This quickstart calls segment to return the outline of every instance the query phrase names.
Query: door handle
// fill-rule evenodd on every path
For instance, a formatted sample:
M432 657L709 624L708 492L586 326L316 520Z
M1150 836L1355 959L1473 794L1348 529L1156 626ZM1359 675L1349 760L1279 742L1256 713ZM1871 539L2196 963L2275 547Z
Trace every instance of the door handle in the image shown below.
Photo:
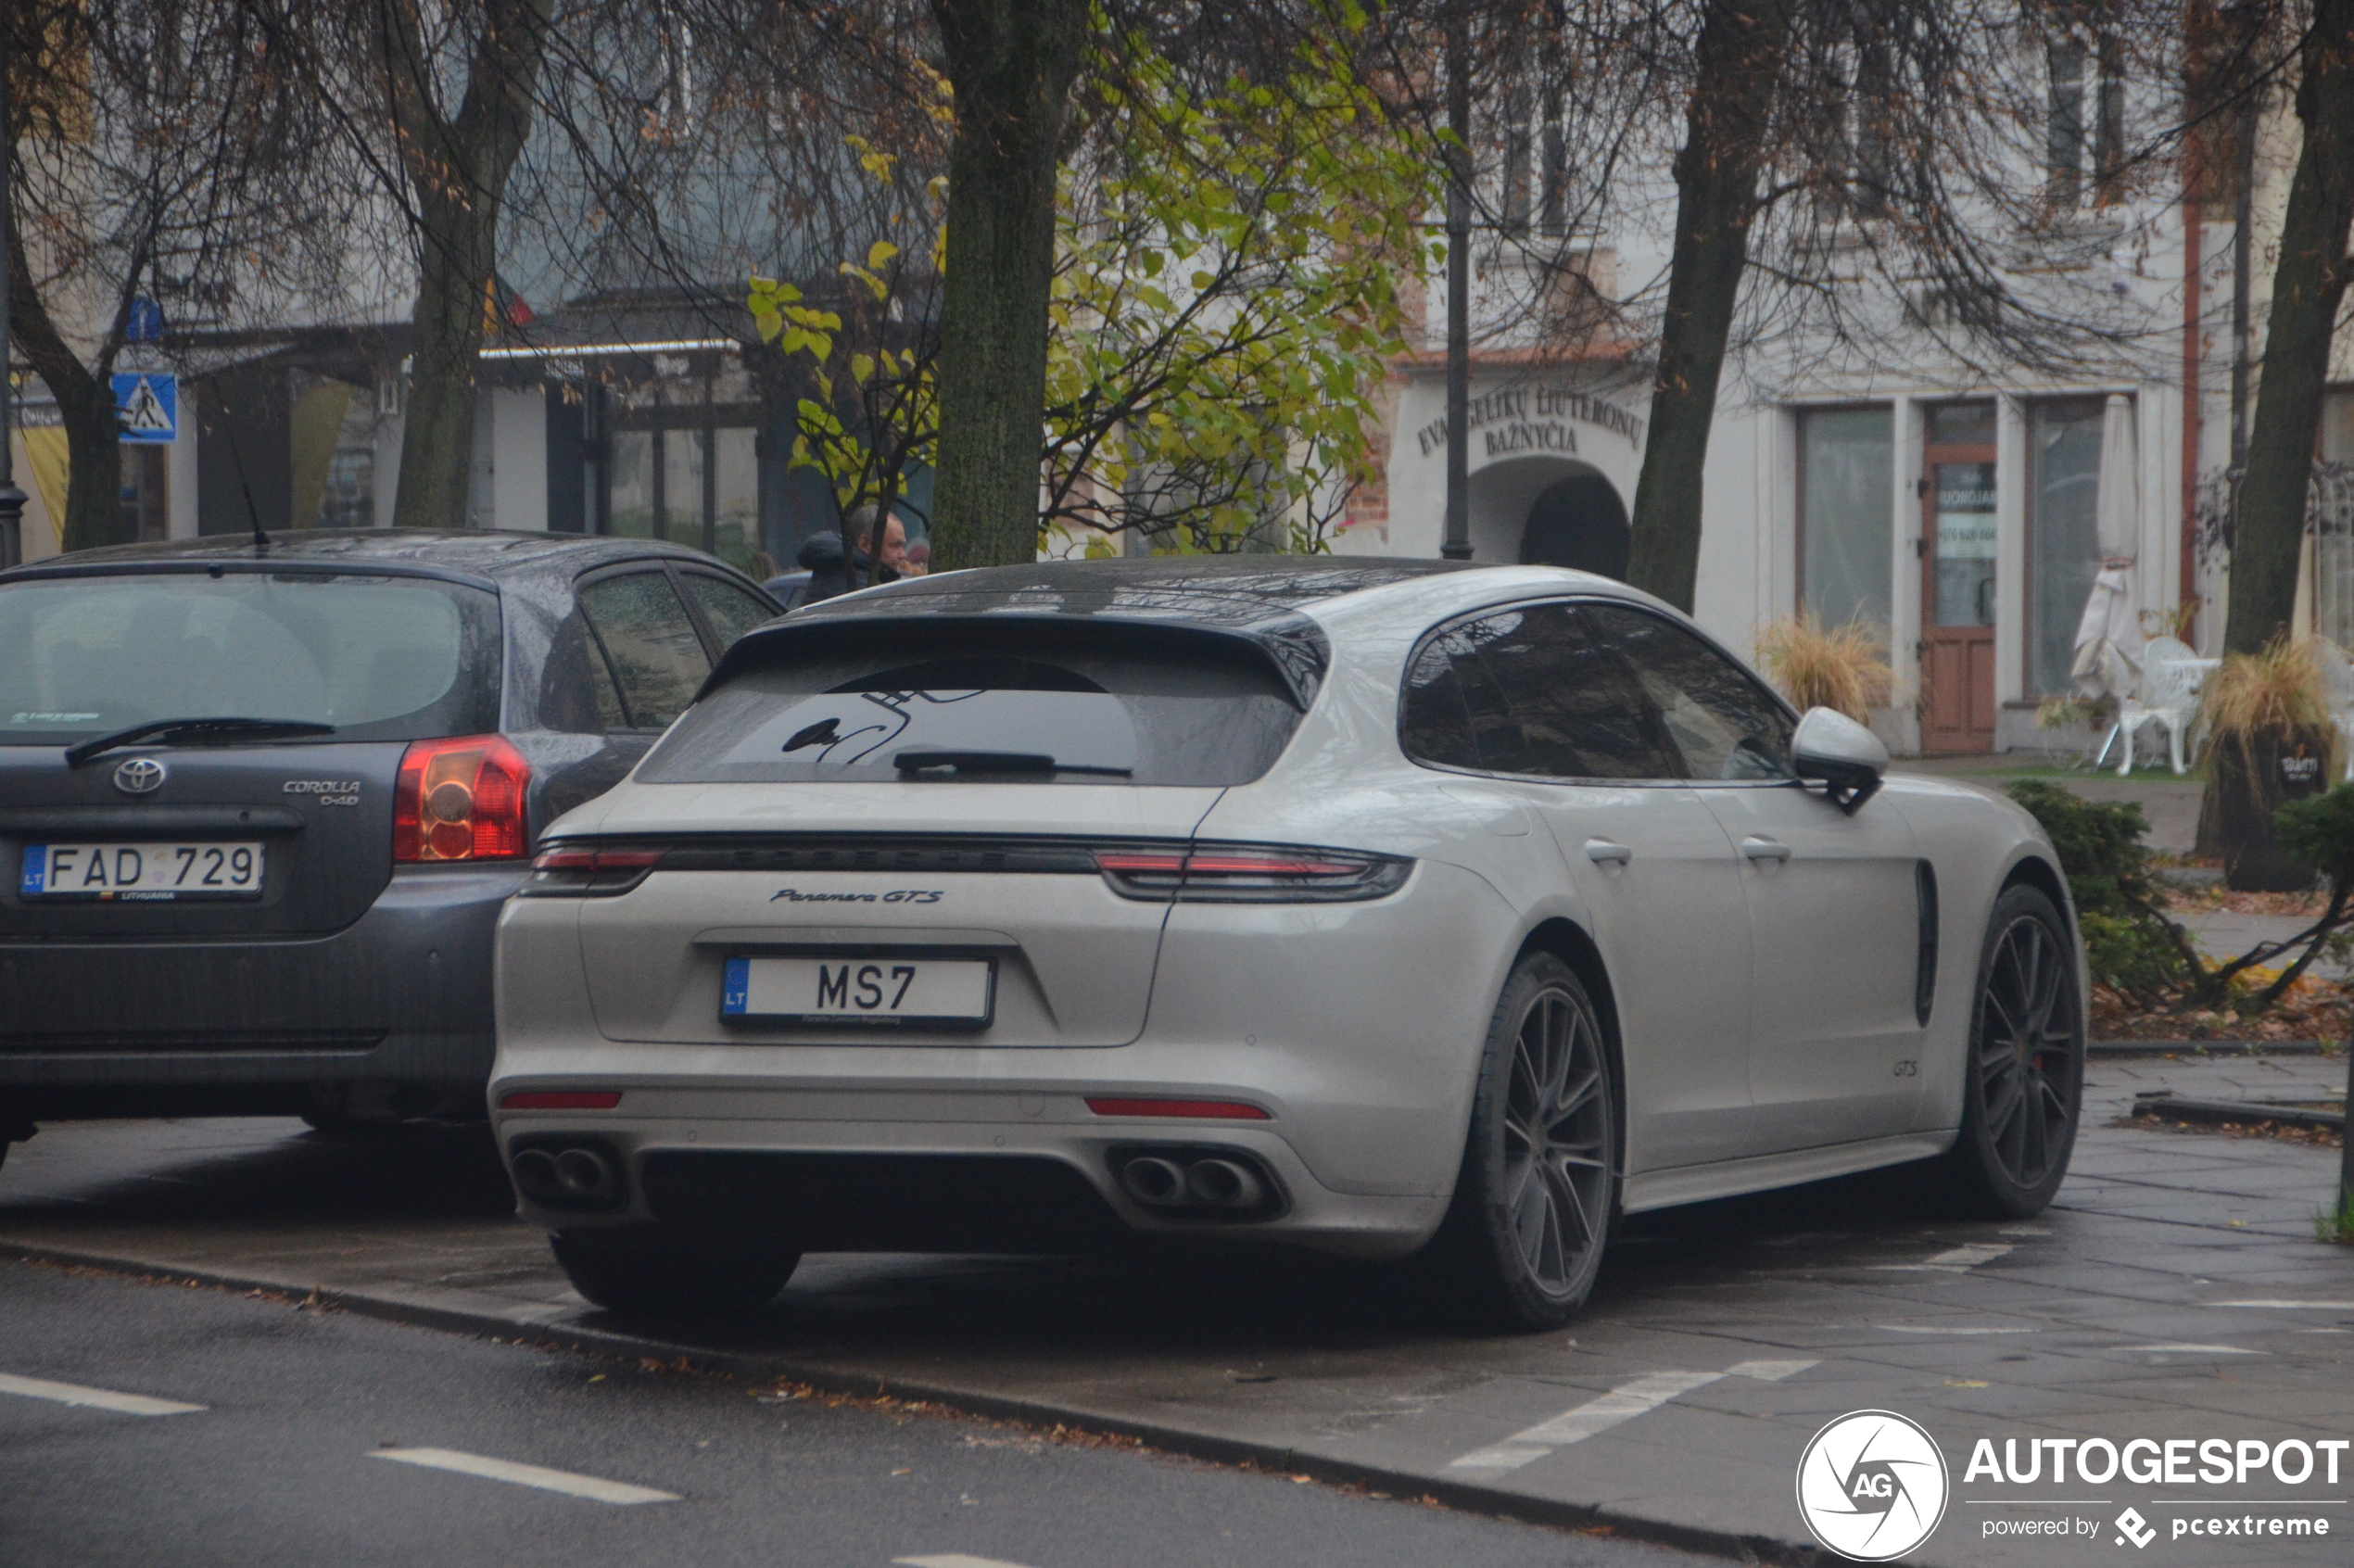
M1600 839L1589 839L1584 846L1588 858L1597 864L1615 864L1623 867L1631 861L1632 850L1628 846Z
M1740 846L1741 855L1753 861L1786 862L1792 856L1790 847L1776 841L1754 835L1743 840Z

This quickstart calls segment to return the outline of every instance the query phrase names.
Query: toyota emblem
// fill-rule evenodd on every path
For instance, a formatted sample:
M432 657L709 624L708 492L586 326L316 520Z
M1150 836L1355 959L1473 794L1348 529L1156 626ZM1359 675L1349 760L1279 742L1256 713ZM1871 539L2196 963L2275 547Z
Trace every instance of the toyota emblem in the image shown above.
M160 761L147 757L137 757L123 762L114 770L113 782L117 788L127 794L142 795L153 792L163 783L167 776L167 769Z

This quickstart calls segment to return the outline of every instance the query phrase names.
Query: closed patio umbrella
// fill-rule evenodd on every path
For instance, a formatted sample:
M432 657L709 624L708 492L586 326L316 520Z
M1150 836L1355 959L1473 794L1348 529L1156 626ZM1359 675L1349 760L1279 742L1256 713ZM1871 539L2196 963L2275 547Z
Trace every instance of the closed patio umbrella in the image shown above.
M2087 698L2111 697L2120 701L2134 694L2140 683L2146 640L2141 630L2132 585L2138 532L2139 493L2132 405L2123 395L2111 395L2105 410L2095 513L2102 563L2076 633L2071 677L2076 689Z

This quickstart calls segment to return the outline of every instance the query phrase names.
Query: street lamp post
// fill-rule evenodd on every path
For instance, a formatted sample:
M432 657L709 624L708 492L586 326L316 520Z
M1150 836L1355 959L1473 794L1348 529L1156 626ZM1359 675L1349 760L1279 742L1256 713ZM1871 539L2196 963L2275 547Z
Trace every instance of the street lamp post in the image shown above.
M26 496L15 484L13 470L15 413L11 375L12 367L13 193L14 145L12 107L8 88L10 54L5 22L0 24L0 267L6 270L0 276L0 570L22 563L22 515Z
M1442 557L1467 562L1473 553L1469 536L1467 478L1469 290L1469 186L1471 169L1469 141L1468 19L1466 0L1449 0L1445 41L1449 129L1454 143L1447 149L1449 168L1446 216L1448 286L1446 386L1446 489Z

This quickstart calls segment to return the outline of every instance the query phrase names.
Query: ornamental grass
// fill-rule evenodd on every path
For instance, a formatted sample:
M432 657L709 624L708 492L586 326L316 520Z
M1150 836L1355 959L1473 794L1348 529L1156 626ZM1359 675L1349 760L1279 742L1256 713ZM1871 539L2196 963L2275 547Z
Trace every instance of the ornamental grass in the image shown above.
M2200 714L2213 744L2231 743L2246 754L2259 741L2287 741L2332 731L2327 684L2312 639L2284 637L2276 637L2259 654L2229 654L2208 683Z
M1809 611L1761 627L1756 639L1758 660L1770 679L1802 712L1817 706L1831 708L1858 722L1867 722L1869 709L1890 703L1895 686L1894 672L1884 655L1885 631L1858 616L1842 625L1828 627Z

